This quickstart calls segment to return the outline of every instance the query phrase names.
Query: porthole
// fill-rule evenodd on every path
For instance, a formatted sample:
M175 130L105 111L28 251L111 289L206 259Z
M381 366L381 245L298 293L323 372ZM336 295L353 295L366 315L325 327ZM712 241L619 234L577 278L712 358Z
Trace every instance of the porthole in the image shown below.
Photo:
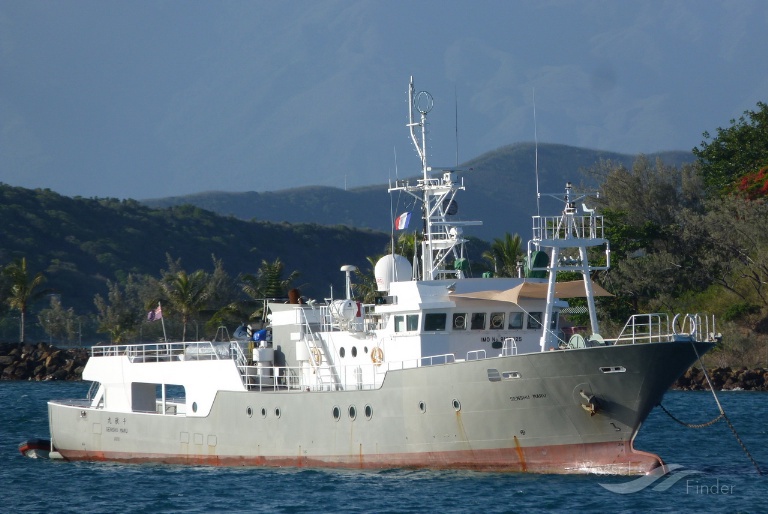
M458 412L459 411L461 410L461 405L458 399L453 399L452 403L454 410Z
M369 405L365 405L364 409L365 417L370 420L372 417L373 411L371 406Z
M426 405L424 401L420 401L418 405L419 409L422 413L425 413L426 411Z
M263 418L266 418L267 414L267 412L265 408L262 408L261 410L261 414Z
M192 404L192 409L193 413L196 413L197 411L197 404L198 403L194 402Z
M367 346L364 346L364 353L367 354L369 350Z
M275 417L280 418L281 416L281 412L280 408L275 408L274 411Z
M335 421L338 421L340 418L340 409L338 406L334 406L332 410L332 414Z
M356 357L358 352L357 353L357 349L354 345L351 350L351 353L352 357Z
M247 407L246 412L246 414L249 416L247 417L252 417L253 415L253 411L251 407Z
M356 418L356 408L354 405L350 405L348 408L348 414L350 419L355 420Z
M339 353L340 357L344 358L345 356L345 348L343 347L341 347L339 351Z

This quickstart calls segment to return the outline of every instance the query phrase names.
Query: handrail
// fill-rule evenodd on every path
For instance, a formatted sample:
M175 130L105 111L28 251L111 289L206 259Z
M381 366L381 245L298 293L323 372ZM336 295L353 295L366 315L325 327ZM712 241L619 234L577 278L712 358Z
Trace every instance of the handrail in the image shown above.
M318 378L330 376L333 383L336 388L340 387L341 380L336 365L332 360L327 343L322 337L316 337L311 328L309 321L303 308L299 308L301 319L301 324L305 331L303 338L310 356L309 362ZM327 307L321 307L321 319L325 320L325 315L331 315L327 310L324 314L323 309L327 309ZM317 362L313 353L312 349L317 349L320 356L320 362ZM325 367L321 367L323 355L328 365ZM318 347L316 343L318 338L321 343ZM327 370L327 373L322 373L323 370Z
M651 313L649 314L636 314L631 316L624 326L614 344L636 344L642 342L665 342L672 341L672 335L670 331L669 319L667 313Z

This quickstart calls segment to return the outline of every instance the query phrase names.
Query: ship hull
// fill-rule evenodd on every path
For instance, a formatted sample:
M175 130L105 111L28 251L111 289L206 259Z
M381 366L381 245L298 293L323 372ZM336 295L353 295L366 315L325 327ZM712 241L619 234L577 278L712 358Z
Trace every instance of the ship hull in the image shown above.
M678 376L711 347L711 343L669 342L599 347L502 357L391 371L379 389L317 392L291 391L218 391L210 413L205 417L112 411L64 402L48 402L53 447L63 459L238 466L292 466L366 468L421 467L523 472L644 474L663 464L661 457L633 449L634 437L648 414Z

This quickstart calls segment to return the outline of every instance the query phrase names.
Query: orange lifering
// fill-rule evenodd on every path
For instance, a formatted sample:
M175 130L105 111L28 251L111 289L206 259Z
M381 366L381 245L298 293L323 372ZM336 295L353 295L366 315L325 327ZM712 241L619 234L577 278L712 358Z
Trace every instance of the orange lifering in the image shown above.
M322 360L322 355L320 349L314 346L311 350L312 357L315 364L315 365L319 366L321 364Z
M380 347L376 347L372 349L371 354L371 359L374 364L379 365L383 362L383 351Z

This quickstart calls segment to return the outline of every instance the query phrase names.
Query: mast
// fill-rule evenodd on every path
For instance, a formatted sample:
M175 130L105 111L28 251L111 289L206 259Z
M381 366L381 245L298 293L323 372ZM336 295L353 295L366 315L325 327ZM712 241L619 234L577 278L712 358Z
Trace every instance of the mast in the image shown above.
M599 334L591 276L591 271L606 270L610 267L610 246L608 240L604 238L603 225L603 217L582 203L581 210L577 209L576 203L588 195L574 197L572 184L568 182L565 187L564 208L560 216L533 216L533 237L528 246L528 267L532 270L546 270L548 274L547 303L543 321L543 330L540 342L542 352L554 343L554 335L549 328L552 322L556 279L558 271L575 271L582 274L590 319L592 334ZM537 249L549 248L549 265L545 268L533 268L530 260L533 247ZM593 265L589 263L587 248L605 245L605 265Z
M431 280L455 278L465 278L464 259L464 244L467 240L462 235L464 226L481 225L480 221L458 221L450 218L457 213L457 205L454 199L458 190L464 190L463 179L457 181L456 173L468 170L456 167L444 168L434 168L428 165L426 142L427 126L427 115L433 109L434 101L430 93L423 91L415 93L413 78L411 76L408 94L409 121L407 125L413 143L421 162L421 177L414 185L405 180L396 180L395 186L389 188L389 192L400 191L406 192L421 202L423 233L421 244L421 266L420 279ZM418 111L419 120L416 120L414 110Z

